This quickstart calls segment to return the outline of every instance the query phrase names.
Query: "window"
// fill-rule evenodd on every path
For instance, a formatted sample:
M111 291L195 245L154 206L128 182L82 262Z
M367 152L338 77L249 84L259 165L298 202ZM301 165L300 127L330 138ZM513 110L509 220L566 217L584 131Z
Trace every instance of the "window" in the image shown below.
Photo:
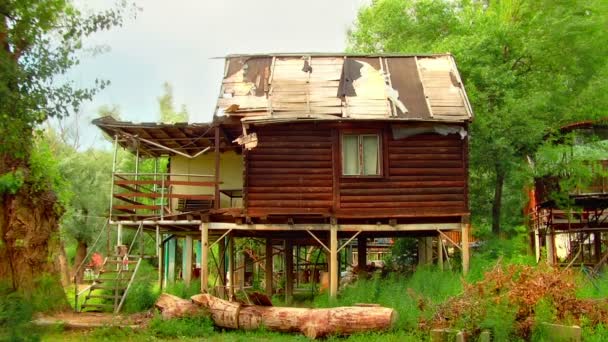
M344 134L342 137L342 175L347 176L379 176L381 173L380 154L380 139L378 134Z

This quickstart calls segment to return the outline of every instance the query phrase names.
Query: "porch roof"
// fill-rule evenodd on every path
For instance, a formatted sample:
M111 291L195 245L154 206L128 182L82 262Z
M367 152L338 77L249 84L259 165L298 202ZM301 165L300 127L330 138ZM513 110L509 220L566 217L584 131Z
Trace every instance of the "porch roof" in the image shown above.
M118 144L134 154L138 147L141 155L155 157L166 155L180 155L191 158L214 149L215 129L218 126L220 138L220 148L224 150L237 146L231 141L236 137L225 127L220 127L220 121L208 123L159 123L155 122L139 123L124 121L119 121L110 116L106 116L91 121L94 125L98 126L101 130L112 138L117 137Z

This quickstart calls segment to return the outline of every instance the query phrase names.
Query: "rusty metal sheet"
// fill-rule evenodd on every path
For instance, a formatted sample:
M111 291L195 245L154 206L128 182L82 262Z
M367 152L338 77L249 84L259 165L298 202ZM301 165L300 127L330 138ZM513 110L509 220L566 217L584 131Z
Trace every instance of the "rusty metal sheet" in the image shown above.
M404 103L408 111L406 114L397 108L399 117L407 117L425 119L431 118L422 83L420 79L415 57L410 57L406 58L387 58L388 65L393 88L398 91L400 100Z
M241 55L227 57L226 69L216 115L236 116L244 120L252 119L273 121L277 119L297 121L303 119L331 120L343 118L369 120L418 120L460 122L469 120L472 114L452 57L448 55L421 56L417 62L417 56L326 54L270 54L249 56Z

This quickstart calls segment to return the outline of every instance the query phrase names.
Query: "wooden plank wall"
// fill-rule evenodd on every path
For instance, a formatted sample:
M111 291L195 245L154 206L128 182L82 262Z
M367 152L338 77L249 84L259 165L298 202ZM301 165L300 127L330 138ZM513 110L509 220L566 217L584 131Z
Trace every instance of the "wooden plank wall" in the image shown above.
M332 206L332 177L333 173L331 129L307 124L285 125L262 126L255 129L258 137L258 146L247 153L247 210L249 216L263 216L269 214L328 214Z
M341 177L338 133L340 128L333 124L292 124L255 127L259 139L258 146L246 154L247 211L249 216L312 214L332 214L340 218L371 218L456 216L468 214L467 201L466 140L461 140L459 134L442 135L436 134L423 134L393 141L389 125L383 126L383 176L374 178L358 177Z
M453 215L463 214L467 212L466 193L466 165L463 147L465 141L460 139L460 135L452 134L445 136L437 134L424 134L397 140L393 140L389 129L384 129L384 143L388 145L383 152L388 154L383 177L379 179L369 178L340 178L340 213L361 216L376 214L381 215L407 217Z

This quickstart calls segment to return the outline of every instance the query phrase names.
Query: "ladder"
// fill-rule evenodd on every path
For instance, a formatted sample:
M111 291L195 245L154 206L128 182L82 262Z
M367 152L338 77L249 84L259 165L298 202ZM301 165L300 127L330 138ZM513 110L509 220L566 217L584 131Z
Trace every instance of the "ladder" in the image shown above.
M117 255L113 257L105 259L101 270L96 276L85 297L84 301L80 306L80 311L111 311L115 313L120 312L134 279L143 259L141 256L126 255L124 258ZM91 301L91 299L99 299L99 301Z
M130 288L135 279L138 270L144 258L143 249L143 223L140 224L129 247L124 255L118 253L109 258L105 259L100 272L95 277L91 286L79 293L75 294L75 307L76 311L108 311L112 308L112 312L116 313L120 312L128 294ZM139 237L141 251L140 255L132 255L131 252L135 242ZM83 304L78 307L78 298L80 293L87 292ZM99 299L99 301L91 302L90 299Z

